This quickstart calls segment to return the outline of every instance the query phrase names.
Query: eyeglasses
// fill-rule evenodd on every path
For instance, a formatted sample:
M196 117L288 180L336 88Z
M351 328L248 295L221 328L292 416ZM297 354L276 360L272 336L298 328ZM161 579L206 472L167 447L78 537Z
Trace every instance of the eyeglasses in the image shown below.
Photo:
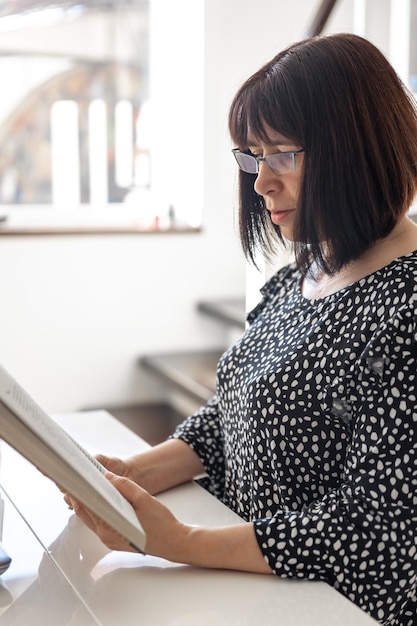
M277 174L284 174L292 171L296 171L296 161L295 156L305 151L302 148L296 151L280 152L263 157L258 156L246 153L235 147L232 151L240 169L245 172L251 174L259 174L259 162L265 162L272 171Z

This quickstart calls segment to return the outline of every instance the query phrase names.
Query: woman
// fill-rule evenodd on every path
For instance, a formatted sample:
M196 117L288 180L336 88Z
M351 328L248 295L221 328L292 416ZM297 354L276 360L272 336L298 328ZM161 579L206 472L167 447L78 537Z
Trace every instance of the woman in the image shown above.
M125 461L99 457L113 474L108 477L132 503L147 535L146 553L200 566L249 571L328 582L383 624L414 624L416 612L417 453L417 226L406 216L417 186L417 119L415 107L391 66L372 44L354 35L336 35L299 42L280 53L242 86L232 102L229 123L240 173L240 228L244 251L252 260L258 247L271 258L277 246L292 241L296 262L278 271L263 289L263 300L249 316L250 325L243 338L220 359L216 397L177 428L171 439L145 453ZM207 488L242 517L242 523L228 528L192 528L179 522L150 495L189 480L206 471ZM113 549L130 549L119 537L67 496L81 518Z

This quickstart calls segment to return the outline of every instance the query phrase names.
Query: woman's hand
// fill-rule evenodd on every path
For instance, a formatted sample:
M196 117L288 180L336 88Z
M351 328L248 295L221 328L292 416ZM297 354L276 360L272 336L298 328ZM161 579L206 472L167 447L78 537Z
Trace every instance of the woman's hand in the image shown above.
M135 460L141 457L133 457L125 460L118 458L105 456L107 455L99 454L94 458L111 473L120 476L128 478L134 482L139 484L140 478L139 462Z
M175 548L181 541L185 540L187 534L191 528L179 522L166 507L142 488L125 476L118 476L109 472L106 477L132 505L134 509L146 535L145 553L173 560L178 556ZM71 496L66 494L65 498L70 507L73 508L78 517L93 531L107 547L113 550L130 551L136 551L125 538L115 531ZM115 458L110 464L119 470L124 470Z
M258 545L252 523L245 522L230 526L214 528L194 527L181 522L160 502L152 495L190 480L205 471L201 461L192 449L181 440L172 439L124 461L100 455L98 459L108 470L108 479L132 505L146 535L145 553L167 559L171 561L204 567L266 573L272 573L264 559ZM120 535L68 494L65 494L65 500L70 507L74 509L77 515L101 540L111 550L134 551L133 547Z
M153 495L183 483L188 482L205 471L203 466L197 454L183 441L176 439L170 439L139 454L123 460L119 458L109 457L102 455L97 455L97 460L111 473L128 478L145 489L149 493Z
M271 570L263 558L256 539L253 524L246 522L231 526L214 528L193 527L180 522L164 505L142 488L127 478L108 473L107 477L118 490L132 505L146 535L145 554L166 558L170 561L211 568L229 569L272 574ZM112 550L135 551L124 538L70 496L69 501L76 513L90 529L94 531L105 545Z

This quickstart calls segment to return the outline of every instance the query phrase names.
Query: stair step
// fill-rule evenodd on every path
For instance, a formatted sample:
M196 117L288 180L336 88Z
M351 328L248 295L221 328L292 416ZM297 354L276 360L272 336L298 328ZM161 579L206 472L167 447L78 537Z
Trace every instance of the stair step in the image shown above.
M223 299L215 301L200 301L197 306L198 311L202 312L228 325L234 326L244 330L246 323L245 298L235 298L233 299Z
M213 351L195 352L188 352L172 353L143 356L139 359L139 364L146 369L157 375L160 379L185 393L202 404L206 403L215 394L216 374L217 364L223 350L211 350Z

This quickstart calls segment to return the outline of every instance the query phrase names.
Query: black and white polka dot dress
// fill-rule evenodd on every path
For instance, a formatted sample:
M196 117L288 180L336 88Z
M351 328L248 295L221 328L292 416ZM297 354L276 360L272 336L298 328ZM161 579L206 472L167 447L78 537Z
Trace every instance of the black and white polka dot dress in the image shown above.
M218 365L217 394L206 406L179 426L174 436L185 440L201 457L207 472L210 491L246 520L252 521L261 552L277 576L326 581L385 625L417 625L417 250L334 295L307 301L300 293L300 275L292 265L279 271L263 288L263 300L249 316L250 326L240 341L223 355Z

